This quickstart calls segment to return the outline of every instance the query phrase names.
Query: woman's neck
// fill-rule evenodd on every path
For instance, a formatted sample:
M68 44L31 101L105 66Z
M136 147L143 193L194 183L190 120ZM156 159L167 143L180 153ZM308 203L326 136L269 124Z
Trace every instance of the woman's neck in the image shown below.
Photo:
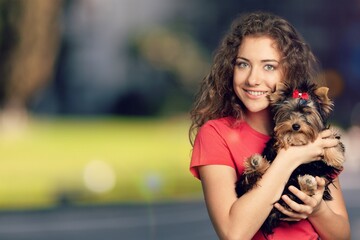
M274 126L272 117L271 116L270 111L267 109L264 110L259 112L254 113L246 111L245 116L245 121L255 130L266 135L271 135Z

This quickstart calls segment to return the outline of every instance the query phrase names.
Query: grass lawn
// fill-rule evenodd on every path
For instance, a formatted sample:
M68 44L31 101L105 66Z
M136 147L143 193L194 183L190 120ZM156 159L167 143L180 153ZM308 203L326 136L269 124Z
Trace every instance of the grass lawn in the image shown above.
M1 131L0 138L0 209L23 208L39 208L52 206L60 204L87 204L144 201L159 201L183 198L191 198L200 196L200 183L192 177L188 170L191 147L188 140L187 134L189 123L185 118L178 117L163 119L112 118L66 119L42 119L36 118L30 119L25 128L15 131Z

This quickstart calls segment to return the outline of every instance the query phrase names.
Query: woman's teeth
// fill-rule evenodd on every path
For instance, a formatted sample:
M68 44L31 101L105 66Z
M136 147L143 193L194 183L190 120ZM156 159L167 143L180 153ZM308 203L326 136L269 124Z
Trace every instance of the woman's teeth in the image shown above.
M266 94L266 92L262 91L246 91L251 95L258 96Z

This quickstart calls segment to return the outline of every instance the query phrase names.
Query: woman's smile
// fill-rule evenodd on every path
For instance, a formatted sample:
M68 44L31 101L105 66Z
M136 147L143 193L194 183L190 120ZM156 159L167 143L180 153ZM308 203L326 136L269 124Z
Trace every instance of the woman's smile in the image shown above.
M268 94L268 92L267 91L263 91L249 90L244 89L245 92L251 97L257 97L255 98L261 97L265 95L266 97Z

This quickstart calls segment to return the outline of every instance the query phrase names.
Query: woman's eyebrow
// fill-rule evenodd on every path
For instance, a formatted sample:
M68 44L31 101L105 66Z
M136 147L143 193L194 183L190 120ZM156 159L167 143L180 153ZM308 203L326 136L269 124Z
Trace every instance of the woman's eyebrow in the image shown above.
M243 57L238 56L236 59L239 59L249 62L251 61Z
M261 62L266 62L264 63L271 62L279 63L279 61L274 59L273 59L265 59L261 60ZM240 59L245 61L250 62L250 60L244 57L239 56L235 59Z
M261 60L261 62L274 62L278 63L280 62L274 59L263 59L265 60Z

